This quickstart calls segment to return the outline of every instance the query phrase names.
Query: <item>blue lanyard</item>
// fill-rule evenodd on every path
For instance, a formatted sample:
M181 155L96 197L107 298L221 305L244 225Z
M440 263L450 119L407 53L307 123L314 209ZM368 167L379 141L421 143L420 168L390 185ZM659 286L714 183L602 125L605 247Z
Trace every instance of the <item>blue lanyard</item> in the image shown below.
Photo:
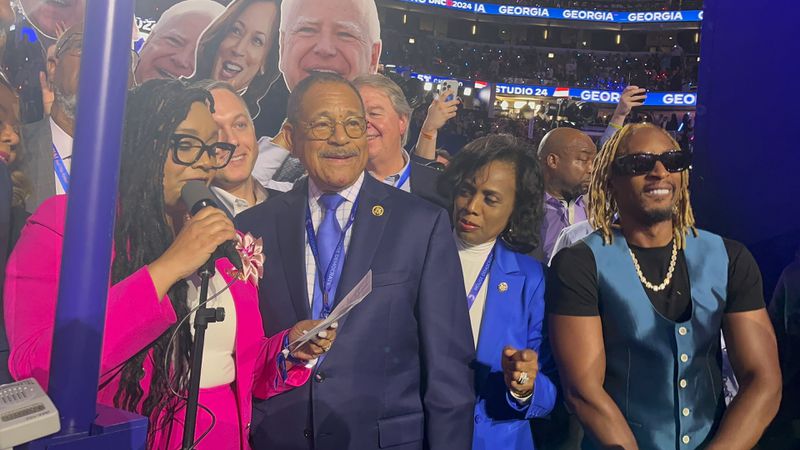
M411 162L409 161L408 165L402 173L397 181L394 186L395 187L399 189L402 189L403 185L407 182L410 176L411 166Z
M472 307L478 294L488 275L493 262L494 256L494 247L493 247L486 259L483 266L480 271L478 276L471 289L467 296L468 306L469 310Z
M70 175L55 145L56 144L52 144L53 156L53 164L55 173L65 193L69 193L69 185Z
M344 242L347 231L352 225L355 219L358 205L359 198L357 197L353 205L348 221L342 230L336 247L332 256L327 270L323 277L316 235L313 226L310 209L308 205L307 206L305 225L308 242L314 258L317 271L317 278L322 295L323 302L323 306L320 317L324 318L328 316L332 310L329 299L333 286L334 279L344 251Z

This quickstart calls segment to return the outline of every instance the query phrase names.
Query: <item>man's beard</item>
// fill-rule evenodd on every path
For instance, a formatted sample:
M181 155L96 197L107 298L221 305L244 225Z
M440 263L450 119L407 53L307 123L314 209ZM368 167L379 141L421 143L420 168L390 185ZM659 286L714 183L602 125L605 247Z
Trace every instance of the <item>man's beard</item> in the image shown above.
M670 220L672 219L673 207L664 208L647 211L643 211L643 218L646 225L652 225Z
M67 118L73 122L74 122L76 118L77 100L77 95L66 95L56 86L54 86L54 107L57 103L61 108Z
M568 202L575 200L580 196L585 194L584 188L582 184L570 189L562 190L561 194L564 200Z

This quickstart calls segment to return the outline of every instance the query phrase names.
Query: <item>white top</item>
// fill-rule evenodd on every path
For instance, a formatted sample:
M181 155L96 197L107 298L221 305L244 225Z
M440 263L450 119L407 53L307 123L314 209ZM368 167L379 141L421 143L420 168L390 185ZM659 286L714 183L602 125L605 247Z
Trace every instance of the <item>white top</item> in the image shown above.
M336 214L339 225L343 230L347 223L364 180L364 173L362 173L354 184L348 188L338 192L346 200L336 209ZM323 209L319 204L319 200L323 193L309 176L308 181L308 203L312 218L313 227L316 233L323 219ZM317 272L315 260L308 241L308 237L306 232L304 232L305 240L305 259L308 299L310 305L312 305ZM344 247L345 260L346 255L352 236L353 225L345 232ZM362 205L362 207L370 207L370 205Z
M465 290L468 295L476 281L487 258L495 245L496 240L477 245L472 245L464 242L455 234L455 239L458 251L459 258L461 262L464 280ZM488 288L491 281L487 276L477 295L473 304L469 311L472 333L476 349L479 337L481 323L485 308Z
M52 118L49 119L52 138L52 142L59 154L63 162L68 173L71 171L71 161L72 155L73 139L66 131L59 127ZM55 181L56 194L66 194L59 179L54 170L53 174Z
M275 182L272 179L286 159L290 156L290 152L282 147L272 143L272 138L268 137L261 137L258 142L258 156L253 170L251 175L262 185L283 192L290 191L294 183L286 182Z
M264 187L259 184L258 181L254 181L255 196L256 200L255 205L249 205L247 201L216 186L211 186L212 191L218 198L223 205L234 217L253 206L263 203L267 198L267 193Z
M226 316L222 322L209 323L206 331L204 344L202 368L200 379L200 388L208 388L232 383L236 377L236 372L234 356L236 327L237 317L233 298L230 290L225 288L227 284L218 270L210 280L208 298L212 298L216 293L225 289L220 295L206 304L208 308L224 307ZM200 278L196 274L188 279L187 302L191 310L199 304ZM194 337L194 313L192 313L189 321L191 332Z
M403 158L405 163L403 167L400 171L385 178L381 181L385 184L393 186L398 188L406 192L411 192L411 174L406 180L402 186L395 186L399 180L406 169L410 167L411 161L410 157L408 153L405 149L401 148Z

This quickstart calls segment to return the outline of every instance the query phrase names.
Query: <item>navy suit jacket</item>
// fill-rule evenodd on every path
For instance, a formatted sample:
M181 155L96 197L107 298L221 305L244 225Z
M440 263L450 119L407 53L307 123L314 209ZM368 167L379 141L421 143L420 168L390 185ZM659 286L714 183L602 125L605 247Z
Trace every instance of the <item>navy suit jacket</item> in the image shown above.
M459 259L446 212L414 196L365 176L350 242L335 300L339 301L371 269L373 273L373 292L342 320L332 349L316 367L309 383L256 405L251 432L254 449L366 450L391 447L399 450L424 449L469 449L471 445L475 396L470 363L475 359ZM263 238L266 260L259 288L260 304L266 335L270 336L310 317L305 264L305 233L304 222L308 192L307 181L300 182L291 191L237 215L237 229Z
M448 198L440 193L438 189L438 181L442 172L432 168L424 166L413 161L410 162L411 171L410 175L411 193L412 193L439 206L448 211L452 211L452 201Z
M510 449L521 450L534 450L529 419L546 416L554 407L556 399L556 389L552 381L540 370L535 379L533 396L529 405L521 406L512 398L504 381L501 359L502 349L508 345L518 349L531 348L539 354L539 366L550 358L548 346L543 344L544 294L545 286L542 265L530 257L513 251L499 241L494 250L495 258L489 273L486 303L481 324L477 348L476 377L477 402L475 410L474 450Z

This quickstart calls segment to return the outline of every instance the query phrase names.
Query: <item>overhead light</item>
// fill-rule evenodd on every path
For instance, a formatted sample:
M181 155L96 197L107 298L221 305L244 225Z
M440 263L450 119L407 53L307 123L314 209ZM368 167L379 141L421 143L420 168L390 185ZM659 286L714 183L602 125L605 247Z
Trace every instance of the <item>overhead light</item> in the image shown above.
M411 44L415 44L415 38L412 37L408 39L408 43Z
M509 107L509 103L506 101L502 101L500 105L501 109L505 111L506 109L507 111Z
M587 41L583 41L582 44L583 46L587 46Z
M620 45L621 43L621 35L622 34L618 33L616 35L615 41L617 45Z
M698 64L699 63L701 59L698 55L697 60Z
M700 37L700 33L698 32L697 31L694 35L694 43L699 43Z
M472 35L476 35L477 33L477 24L473 24L472 27L471 31Z
M466 88L463 88L463 95L466 96L470 96L472 93L472 88L468 87L464 87Z
M537 105L536 106L536 102L532 101L529 101L528 104L532 109L535 109Z
M513 105L514 107L514 109L520 109L528 103L524 101L515 101Z
M549 29L547 28L545 28L543 35L544 40L547 40L549 37Z
M551 52L549 52L547 56L549 60L550 59L553 59L555 56L555 54Z
M423 87L425 91L431 91L433 87L433 84L430 82L425 82Z
M407 24L407 14L404 13L403 15L403 19L402 20L403 24Z

